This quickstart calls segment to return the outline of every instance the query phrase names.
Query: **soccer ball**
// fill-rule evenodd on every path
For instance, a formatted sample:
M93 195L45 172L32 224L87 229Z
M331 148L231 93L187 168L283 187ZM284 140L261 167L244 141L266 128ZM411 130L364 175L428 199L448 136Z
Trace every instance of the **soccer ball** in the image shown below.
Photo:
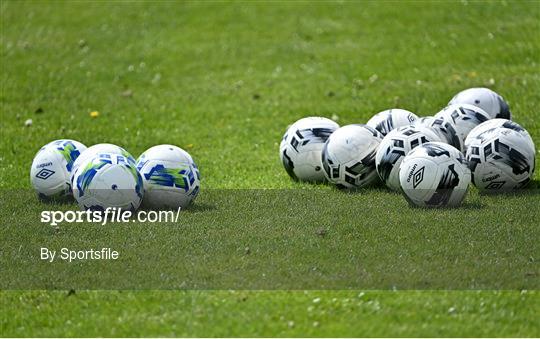
M105 143L101 143L92 146L88 148L83 152L81 154L73 164L73 167L71 175L71 182L73 187L73 179L79 167L82 163L100 153L110 153L114 154L123 155L127 159L129 163L135 165L135 160L133 156L123 148L119 146L112 144Z
M466 155L469 166L472 173L473 182L479 190L491 192L504 191L521 188L525 186L530 180L534 172L535 164L535 149L534 144L530 136L522 131L502 126L486 130L471 140Z
M482 123L489 120L490 116L484 111L482 109L472 105L466 104L457 104L448 106L435 115L436 118L440 117L447 121L452 122L454 126L461 143L460 151L465 151L464 142L467 136L472 129Z
M410 204L423 207L442 207L446 206L453 207L460 205L464 198L469 184L471 180L471 175L465 159L462 153L454 147L444 143L438 142L428 142L413 149L403 160L400 167L399 176L400 184L404 195Z
M137 167L143 179L145 193L143 203L145 207L161 209L171 209L184 208L190 205L197 196L200 188L200 175L197 167L191 156L185 151L177 146L169 145L158 145L146 150L137 160Z
M380 132L383 136L387 134L394 129L400 127L404 126L409 125L419 118L413 113L409 111L403 109L399 109L391 109L380 112L374 115L366 124Z
M35 156L31 165L30 178L32 185L40 197L44 199L51 198L58 198L71 194L70 181L70 176L74 162L87 147L76 140L63 139L51 142L41 148Z
M143 182L141 176L135 167L128 158L122 155L111 153L97 153L92 157L81 163L73 179L73 194L82 210L104 211L108 208L116 208L120 210L126 210L135 211L139 206L143 198Z
M110 153L115 154L122 155L126 157L130 163L135 164L135 160L133 156L123 148L119 146L113 144L105 143L100 143L102 144L97 144L90 147L85 150L78 159L74 162L73 167L74 172L78 168L80 164L84 162L88 159L93 157L99 153Z
M462 142L457 133L455 125L450 121L445 120L444 118L426 117L422 117L413 122L412 126L421 127L426 127L432 130L438 136L440 140L458 149L458 150L462 149Z
M375 166L375 157L377 149L382 140L383 135L370 126L357 124L359 125L349 125L342 127L337 130L330 136L325 145L322 154L322 162L325 175L328 181L335 184L339 188L359 188L376 182L378 178Z
M511 119L511 113L508 105L502 96L487 88L471 88L460 92L457 94L450 100L449 105L458 104L470 104L478 107L485 111L492 118L496 118Z
M418 126L403 126L392 131L386 135L377 149L375 161L377 172L382 181L390 188L396 191L400 191L399 174L399 169L402 159L406 156L408 152L418 146L428 142L441 141L441 139L429 128Z
M469 146L473 139L474 139L479 135L486 131L494 128L501 127L512 129L519 133L523 134L527 139L531 141L532 148L535 145L532 143L532 139L527 131L517 123L510 120L497 118L495 119L489 120L481 124L476 127L470 132L465 140L465 150L467 150Z
M299 120L289 127L282 140L280 146L280 157L284 167L291 178L295 180L318 182L324 181L324 175L321 162L321 153L325 143L330 135L339 128L338 124L329 119L321 117L307 117Z

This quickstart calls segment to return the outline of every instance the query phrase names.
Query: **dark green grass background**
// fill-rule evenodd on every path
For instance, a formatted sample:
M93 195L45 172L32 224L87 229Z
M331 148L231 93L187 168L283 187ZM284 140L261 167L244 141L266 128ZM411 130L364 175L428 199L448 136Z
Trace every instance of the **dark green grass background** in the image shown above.
M51 205L27 204L35 199L33 192L8 191L10 201L0 200L13 209L12 216L2 220L3 255L0 262L6 273L0 284L1 289L270 289L424 289L492 289L535 290L540 287L538 276L538 225L530 220L540 220L540 211L529 207L528 200L537 198L533 195L509 196L501 207L498 198L473 196L459 209L432 210L428 211L409 208L398 194L390 194L384 189L373 189L351 194L324 190L222 190L206 189L193 208L182 212L177 222L112 224L61 224L55 227L39 222L40 207L52 210L74 209L72 205ZM70 263L58 259L62 247L74 250L108 247L120 252L120 259L113 261L77 261ZM55 263L39 260L41 246L58 251Z
M44 207L35 200L12 201L5 191L29 187L28 173L33 154L44 144L57 138L74 138L88 145L101 142L119 143L136 156L152 145L169 142L188 149L198 163L204 179L199 203L204 203L204 189L249 188L313 188L289 180L277 157L278 143L288 124L307 115L337 116L339 124L365 122L375 112L397 106L424 115L433 115L459 90L474 86L488 86L502 94L510 104L515 120L528 130L539 146L540 131L537 119L540 100L540 4L536 2L398 2L139 3L25 2L1 1L1 91L0 188L4 189L2 201L2 232L14 232L9 237L40 244L84 233L68 226L58 234L43 230L34 238L29 228L17 228L17 214L37 214ZM540 336L540 329L535 321L540 305L538 292L508 291L367 291L363 296L360 291L266 291L90 292L2 291L0 295L1 334L5 336L93 336L174 335L200 336L229 335L260 336L330 335L339 336ZM521 264L510 268L518 280L538 278L538 195L534 192L511 197L481 197L472 189L464 209L438 212L409 209L400 196L380 190L346 198L358 200L358 212L343 215L337 227L327 222L277 235L298 241L304 237L320 248L322 258L334 253L323 243L341 238L343 229L382 224L404 250L425 250L414 237L396 237L421 228L441 240L441 256L434 256L435 262L446 263L445 251L474 254L479 243L484 258L504 256ZM274 245L261 241L248 232L221 232L221 242L265 250ZM310 236L319 226L329 230L325 237ZM319 186L338 199L345 199L341 193ZM475 224L480 233L459 230ZM2 233L3 249L13 245ZM93 120L88 113L96 109L101 114ZM326 218L331 219L333 206L327 206ZM9 260L9 251L3 250L1 260ZM230 207L242 214L242 203ZM26 119L33 119L32 127L23 126ZM179 247L191 238L178 238ZM309 255L294 258L307 263ZM294 226L280 223L276 229ZM130 237L124 232L116 232L116 236ZM384 260L392 260L388 250ZM3 265L2 274L10 274Z

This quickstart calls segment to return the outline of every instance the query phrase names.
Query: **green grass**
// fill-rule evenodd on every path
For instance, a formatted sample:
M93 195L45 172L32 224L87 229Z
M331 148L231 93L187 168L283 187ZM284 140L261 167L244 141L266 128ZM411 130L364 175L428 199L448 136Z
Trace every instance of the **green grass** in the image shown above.
M434 211L410 209L402 197L379 188L349 195L325 187L291 182L277 158L278 143L288 124L306 115L339 116L339 124L361 123L380 110L399 106L423 116L435 114L458 91L471 86L488 86L507 98L516 121L528 130L536 144L540 146L540 128L536 119L540 95L540 2L484 2L244 3L61 3L1 1L1 119L0 158L2 278L4 288L36 267L41 284L53 281L46 268L29 259L41 245L76 246L113 243L122 248L130 264L145 263L134 259L131 245L143 246L151 254L163 253L164 258L182 257L196 268L193 278L206 277L207 288L232 288L256 281L261 265L277 274L267 281L274 287L301 289L319 287L392 288L457 288L512 289L507 291L365 291L307 291L78 291L68 296L64 291L0 291L0 336L327 336L540 336L535 319L539 312L538 277L539 200L537 189L523 195L482 197L473 189L461 209ZM124 226L63 225L57 231L37 221L41 209L75 209L75 205L45 206L24 191L29 188L28 172L33 156L42 145L57 138L73 138L87 145L103 142L118 143L136 156L152 145L169 142L188 149L199 165L203 177L199 208L184 214L179 228L169 224ZM297 192L271 201L224 189L318 189L312 200ZM137 281L152 283L152 266ZM350 270L362 268L369 274L360 279ZM173 272L186 272L190 266L176 263ZM320 276L300 269L318 267ZM322 238L316 234L320 227L328 231ZM100 111L98 118L90 118L90 111ZM26 119L33 119L32 127L23 126ZM221 275L236 270L243 275Z
M471 291L467 292L429 291L394 292L370 291L363 292L343 291L280 291L276 292L258 291L173 291L105 293L101 291L86 291L73 294L62 292L25 292L4 294L0 301L4 316L10 320L1 322L6 334L13 336L58 336L100 336L105 333L110 336L243 336L256 335L293 336L359 336L454 336L529 336L537 334L540 328L531 315L540 312L538 292Z
M60 224L56 228L39 222L40 210L73 209L72 205L53 206L40 204L29 191L22 194L10 191L10 201L3 200L1 204L9 207L13 214L3 220L3 253L0 264L6 274L0 282L0 288L11 289L45 288L68 289L140 289L167 288L200 289L454 289L538 289L538 226L530 220L540 220L540 210L531 208L528 203L535 195L506 196L506 204L500 206L498 197L482 197L472 193L462 208L426 211L407 207L402 196L382 190L371 190L350 195L336 190L207 190L197 201L197 208L183 212L177 223L81 224ZM109 247L122 253L120 259L112 262L95 261L70 263L57 260L53 264L38 260L41 246L60 252L63 247L74 250Z

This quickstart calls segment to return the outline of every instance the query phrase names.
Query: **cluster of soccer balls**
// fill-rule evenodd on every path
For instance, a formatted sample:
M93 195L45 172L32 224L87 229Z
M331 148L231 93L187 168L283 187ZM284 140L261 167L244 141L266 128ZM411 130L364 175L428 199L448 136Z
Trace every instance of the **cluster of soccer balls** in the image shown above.
M174 209L187 207L198 195L200 183L199 171L191 156L181 148L171 145L160 145L149 148L136 160L131 154L121 147L113 144L97 144L88 148L78 141L66 139L51 142L41 148L35 156L31 167L30 176L32 185L42 199L53 199L74 196L82 210L102 211L108 208L135 211L142 203L146 208L161 209Z
M471 181L482 192L499 192L522 188L529 182L534 172L535 162L535 146L528 132L518 124L512 121L509 106L501 96L488 88L470 88L455 95L446 107L432 117L420 118L413 113L402 109L391 109L376 114L365 124L357 124L340 127L335 121L320 117L302 118L289 127L282 140L280 147L280 156L284 167L290 176L296 180L315 182L327 181L345 189L364 187L381 180L392 190L401 191L411 204L424 207L456 206L462 203Z

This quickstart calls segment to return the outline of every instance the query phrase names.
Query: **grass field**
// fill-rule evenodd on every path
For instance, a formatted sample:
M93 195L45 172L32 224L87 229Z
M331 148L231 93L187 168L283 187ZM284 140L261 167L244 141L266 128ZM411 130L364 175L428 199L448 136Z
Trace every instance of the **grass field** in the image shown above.
M393 107L406 108L424 117L440 110L456 92L468 87L488 86L506 97L516 121L528 130L536 144L540 146L540 127L536 119L540 96L540 2L367 2L167 3L1 2L1 125L0 154L1 249L0 336L278 336L540 336L536 318L540 311L539 276L540 246L538 169L531 189L518 195L485 197L472 189L461 209L434 211L410 209L402 197L379 188L348 195L328 187L291 182L278 160L278 144L287 126L301 117L315 115L334 117L341 125L365 122L376 112ZM44 144L58 138L73 138L87 145L104 142L119 144L136 156L152 145L168 142L187 149L197 161L202 175L202 190L194 210L186 212L179 225L62 225L58 231L37 221L42 209L75 209L75 205L43 205L29 192L28 172L35 152ZM112 244L123 250L128 264L144 263L148 269L127 277L145 290L105 290L89 266L76 266L71 290L47 274L47 267L31 260L42 246L87 246ZM180 260L169 265L170 274L192 272L192 282L202 290L154 291L155 268L150 259L139 261L132 248L143 248L150 256ZM15 286L35 268L34 283L62 290L17 290ZM82 290L85 274L94 278L96 291ZM282 197L260 192L270 188L285 191ZM105 280L115 277L105 270L96 276ZM273 273L260 284L262 271Z

